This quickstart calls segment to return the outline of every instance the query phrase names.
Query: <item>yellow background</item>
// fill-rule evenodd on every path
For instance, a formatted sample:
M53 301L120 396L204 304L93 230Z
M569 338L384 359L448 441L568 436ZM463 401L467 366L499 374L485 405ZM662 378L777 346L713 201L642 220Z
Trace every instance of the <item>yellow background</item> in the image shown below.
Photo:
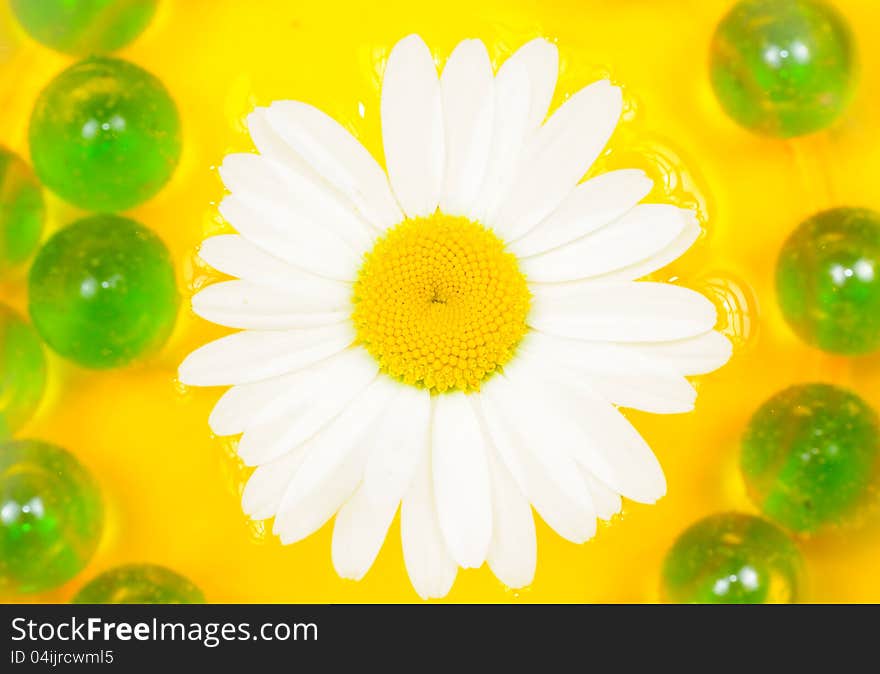
M254 105L292 97L317 105L344 123L381 159L378 109L380 72L391 45L409 32L421 33L441 63L461 38L481 37L497 63L523 42L540 34L558 41L563 66L555 104L605 72L624 87L631 106L600 167L639 165L659 181L655 197L697 202L705 217L707 235L687 256L660 275L706 291L720 305L722 325L738 345L733 360L722 372L700 379L697 411L677 416L630 415L660 457L668 478L669 494L654 507L627 503L623 514L581 547L563 541L539 521L539 561L534 585L518 592L505 589L486 568L461 572L447 601L625 602L658 600L660 561L676 535L697 518L721 510L751 510L737 470L737 440L750 414L767 396L796 381L820 380L850 386L880 407L880 356L851 359L830 356L804 346L783 323L771 280L776 253L793 226L816 210L836 204L880 208L880 145L876 112L880 107L880 52L872 27L880 22L877 0L838 0L859 42L863 71L856 101L835 129L790 143L749 135L723 116L707 81L707 53L713 27L731 3L726 0L476 0L352 2L319 0L164 0L148 31L120 54L161 77L180 107L184 130L184 156L172 182L155 198L130 214L158 232L173 252L184 296L213 278L193 260L203 235L223 229L214 206L224 192L215 169L226 153L251 148L242 121ZM92 470L102 486L109 518L99 550L82 574L55 591L26 598L35 601L67 601L86 580L117 563L146 561L164 564L192 578L213 602L315 602L418 601L405 574L396 522L374 568L360 584L338 579L329 560L332 524L298 545L284 547L241 513L238 494L247 471L235 461L233 443L211 437L206 418L221 389L184 390L175 380L176 365L189 350L225 332L194 317L185 305L170 344L151 360L122 371L86 372L50 356L50 390L36 418L20 435L51 440L71 450ZM810 601L880 601L880 526L868 525L799 542L806 558ZM28 158L25 131L38 90L72 61L29 40L15 23L4 1L0 6L0 142ZM0 298L24 311L26 301L21 278L0 284ZM80 214L50 197L51 231Z

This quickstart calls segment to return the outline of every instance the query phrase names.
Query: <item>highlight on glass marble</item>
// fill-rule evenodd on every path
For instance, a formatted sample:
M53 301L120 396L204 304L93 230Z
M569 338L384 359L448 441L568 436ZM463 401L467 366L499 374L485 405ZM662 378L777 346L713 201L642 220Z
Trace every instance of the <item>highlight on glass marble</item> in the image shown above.
M857 71L857 50L847 22L832 5L824 0L740 0L720 22L713 37L710 58L711 81L718 99L728 115L744 127L762 134L784 138L798 136L827 128L843 113L854 94Z
M73 598L72 603L81 604L192 604L205 603L204 593L185 577L165 567L152 564L130 564L113 568L100 574L81 588Z
M849 355L868 354L880 348L880 213L860 208L837 208L816 214L805 221L792 233L779 254L776 272L776 285L780 308L787 322L798 335L809 344L830 352Z
M38 407L43 396L47 377L47 369L44 353L37 332L12 309L0 303L0 441L20 429L31 417Z
M45 207L41 187L30 168L20 157L6 148L0 147L0 275L25 262L34 252L38 246L45 218Z
M40 94L32 112L29 129L30 152L36 174L47 187L72 204L91 211L122 211L142 203L152 197L167 183L179 161L182 141L180 120L176 105L161 81L138 65L117 58L91 57L69 67L53 79Z
M876 505L880 476L880 430L876 413L861 397L850 391L829 384L813 383L790 387L773 396L755 412L743 435L740 467L750 497L765 516L789 530L806 534L844 525L856 525Z
M16 440L0 445L0 596L33 593L57 587L71 579L85 567L97 548L103 528L103 506L98 486L91 474L71 453L57 446L37 440Z
M880 4L857 0L656 0L638 3L568 0L553 3L445 2L441 13L412 2L403 10L344 1L10 0L0 10L0 600L94 604L238 602L573 602L762 603L880 601L874 561L880 554L880 204L873 188L880 173L880 42L871 39Z
M174 266L168 249L155 233L136 221L116 215L95 215L79 220L57 232L41 248L31 268L28 285L30 314L34 325L46 344L59 354L86 368L103 369L127 365L142 357L153 353L163 345L173 329L179 301Z
M150 23L158 4L158 0L9 0L12 10L21 25L32 38L49 47L72 55L84 55L110 52L124 47L137 38Z
M797 546L777 527L758 517L739 513L721 513L704 518L691 526L679 536L666 555L662 569L662 594L667 601L678 603L723 604L771 604L794 603L800 598L803 587L804 563Z

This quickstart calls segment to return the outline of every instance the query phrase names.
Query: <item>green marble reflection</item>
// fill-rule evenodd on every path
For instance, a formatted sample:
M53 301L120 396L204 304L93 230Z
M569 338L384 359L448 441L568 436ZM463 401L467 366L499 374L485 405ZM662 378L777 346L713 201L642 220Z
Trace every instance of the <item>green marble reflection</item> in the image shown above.
M741 0L721 21L712 40L710 59L711 80L717 97L725 111L738 123L755 132L778 137L792 137L824 129L840 116L852 97L855 86L857 60L854 41L845 20L828 4L820 0Z
M161 347L169 336L174 325L178 304L175 276L169 251L153 231L132 220L114 215L99 215L82 219L56 233L40 250L30 272L29 283L30 312L34 325L48 345L61 355L85 367L101 369L123 366Z
M99 490L91 475L69 452L47 443L33 440L21 440L0 445L0 592L28 593L51 589L71 579L86 565L96 548L102 531L103 513Z
M157 193L169 180L179 160L181 149L180 122L176 105L161 82L151 74L134 64L119 59L99 57L87 59L72 66L53 79L39 96L31 116L29 132L31 155L35 171L44 184L70 203L91 211L121 211L142 203Z
M688 528L676 541L667 554L662 569L662 586L664 598L668 601L678 603L732 604L788 603L798 601L802 583L802 558L796 546L781 530L762 519L745 514L725 513L707 517Z
M34 329L9 307L0 304L0 441L13 433L23 426L33 414L42 399L46 382L46 363L41 343Z
M162 566L147 564L133 564L118 567L103 573L84 586L73 599L73 603L88 604L183 604L204 603L204 595L196 586L183 576Z
M807 533L826 527L853 522L864 508L874 501L876 496L880 451L880 431L876 414L860 397L846 390L826 384L808 384L790 387L774 396L758 409L748 425L742 440L741 469L750 497L768 518L790 530Z
M880 348L880 214L865 209L839 208L817 214L800 225L783 246L777 262L776 281L779 305L788 323L801 338L813 346L832 352L844 354L865 354Z
M11 8L24 29L36 40L49 47L69 54L80 55L109 52L124 47L136 38L150 23L159 0L10 0Z
M45 217L45 208L41 188L32 171L22 159L10 151L0 147L0 274L13 267L20 265L30 257L38 245Z

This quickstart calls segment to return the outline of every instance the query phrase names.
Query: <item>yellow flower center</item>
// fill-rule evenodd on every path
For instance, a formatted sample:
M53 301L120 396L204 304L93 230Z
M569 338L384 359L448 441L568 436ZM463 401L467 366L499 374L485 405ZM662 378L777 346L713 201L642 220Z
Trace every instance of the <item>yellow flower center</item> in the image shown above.
M490 230L469 219L438 214L425 218L407 219L387 232L366 256L354 286L354 308L352 316L359 341L378 362L382 371L404 382L438 393L452 390L475 391L511 357L516 346L527 331L526 318L530 304L530 292L514 255L505 251L503 242Z

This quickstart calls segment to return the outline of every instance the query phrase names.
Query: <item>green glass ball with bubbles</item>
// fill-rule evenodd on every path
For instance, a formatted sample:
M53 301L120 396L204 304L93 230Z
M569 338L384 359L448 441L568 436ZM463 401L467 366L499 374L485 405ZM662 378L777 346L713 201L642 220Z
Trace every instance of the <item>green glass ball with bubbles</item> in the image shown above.
M161 566L149 564L133 564L117 567L103 573L91 581L78 592L72 601L81 604L185 604L204 603L204 594L186 578L171 570Z
M33 414L42 399L46 382L46 365L44 353L38 336L34 329L9 307L0 304L0 441L21 428Z
M851 100L855 87L857 59L854 42L845 19L829 4L821 0L740 0L720 22L712 40L710 58L710 78L717 97L727 114L742 126L761 134L786 138L818 131L827 127L839 117Z
M742 438L740 464L743 477L750 497L765 516L789 530L801 533L813 533L825 528L856 523L876 500L880 459L880 427L876 413L862 398L847 390L827 384L816 383L790 387L773 396L756 411L749 423Z
M125 46L135 39L149 24L156 10L158 0L10 0L11 8L24 29L37 41L56 50L75 55L110 52Z
M99 490L91 475L72 454L54 445L34 440L19 440L0 445L0 592L16 594L37 592L54 588L71 579L87 564L98 544L103 526L103 511Z
M25 262L37 248L45 217L45 209L41 187L31 170L19 156L0 146L0 274Z
M43 183L65 200L86 210L108 212L126 210L151 198L167 183L178 163L181 151L180 121L176 105L163 85L156 77L134 64L116 58L94 57L77 63L54 78L41 93L32 112L29 129L30 150L35 171Z
M814 215L799 226L784 244L777 261L776 284L779 304L786 321L804 341L826 351L849 355L867 354L880 348L880 214L866 209L838 208Z
M172 331L179 302L170 252L156 234L136 221L113 215L98 215L82 219L57 232L40 250L32 266L29 277L29 306L33 324L48 345L59 354L87 368L102 369L124 366L162 346Z
M778 528L758 517L736 513L724 513L710 516L696 523L681 534L667 554L662 567L662 587L664 599L676 603L730 604L794 603L798 600L802 588L803 564L801 555L794 543Z

